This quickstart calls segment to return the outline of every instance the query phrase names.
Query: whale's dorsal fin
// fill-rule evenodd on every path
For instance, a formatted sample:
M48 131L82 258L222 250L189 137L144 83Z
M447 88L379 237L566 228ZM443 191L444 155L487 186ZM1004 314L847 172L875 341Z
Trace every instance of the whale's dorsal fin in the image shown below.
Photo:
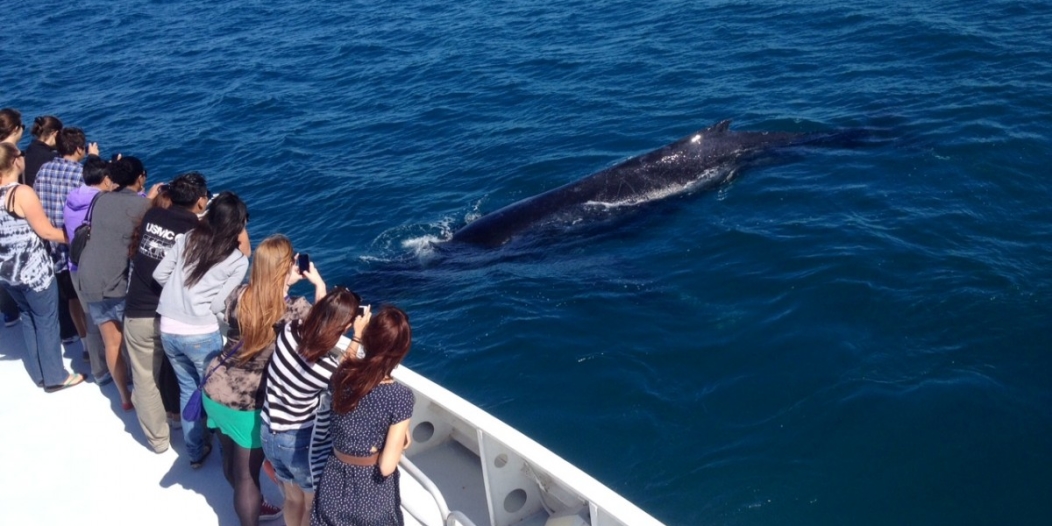
M705 133L722 133L727 132L732 121L731 119L727 119L717 123L710 127L704 130Z

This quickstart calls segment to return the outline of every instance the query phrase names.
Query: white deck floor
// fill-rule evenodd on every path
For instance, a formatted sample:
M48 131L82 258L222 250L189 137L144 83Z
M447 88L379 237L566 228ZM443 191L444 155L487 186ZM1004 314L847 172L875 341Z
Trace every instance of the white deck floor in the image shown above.
M223 476L217 440L212 454L200 470L192 470L184 453L181 432L174 430L171 449L159 455L148 448L134 412L122 413L113 383L101 388L89 382L50 395L34 385L22 363L24 348L20 324L10 328L0 327L0 444L0 525L112 524L117 525L237 525L232 502L232 491ZM82 360L79 342L66 349L65 363L90 378L90 366ZM265 497L280 505L280 492L264 475L261 481ZM284 524L279 519L268 524Z

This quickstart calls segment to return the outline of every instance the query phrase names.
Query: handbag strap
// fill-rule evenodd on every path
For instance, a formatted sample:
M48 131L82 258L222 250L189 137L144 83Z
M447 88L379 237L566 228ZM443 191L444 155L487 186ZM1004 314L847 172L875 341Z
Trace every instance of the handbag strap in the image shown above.
M13 208L14 204L15 193L20 186L23 186L20 184L16 184L8 190L5 210L14 216L14 212Z
M92 218L93 209L97 201L101 196L103 192L100 191L94 196L90 204L83 224L86 224L90 226Z
M216 369L225 364L226 360L233 356L241 348L242 342L239 340L223 357L222 355L218 364L206 373L206 375L202 378L199 389L203 387L206 383L208 379Z

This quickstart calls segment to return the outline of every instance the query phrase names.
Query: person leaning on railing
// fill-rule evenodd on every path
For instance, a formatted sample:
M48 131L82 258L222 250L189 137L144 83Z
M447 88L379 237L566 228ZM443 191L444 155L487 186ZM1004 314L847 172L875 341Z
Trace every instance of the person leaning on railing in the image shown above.
M83 168L83 185L69 193L63 210L64 230L72 244L76 236L76 229L86 221L88 212L96 197L102 192L107 192L115 188L109 176L109 163L96 155L89 155L85 160ZM86 319L78 329L84 349L84 354L89 362L95 382L98 386L106 385L112 381L106 359L105 348L98 324ZM74 295L81 306L80 313L89 313L88 304L80 290L76 264L70 261L69 267L71 284L74 290Z
M11 108L2 108L0 112L0 142L5 142L17 147L24 133L24 125L21 120L21 114L18 110ZM0 311L2 311L5 326L14 326L20 319L19 309L17 305L4 288L0 287ZM22 182L23 174L17 182Z
M202 399L209 428L217 430L222 453L224 475L234 489L234 507L242 525L255 525L260 520L276 518L282 512L279 508L263 500L258 478L264 459L260 433L262 421L261 415L265 393L262 380L268 363L274 353L278 327L306 317L312 305L305 297L288 295L290 286L305 278L313 284L315 303L326 296L326 284L312 263L306 272L300 272L291 243L285 235L275 234L264 239L255 250L248 283L235 290L226 300L227 341L222 352L208 364Z
M4 207L0 219L0 284L16 303L23 318L22 326L26 349L25 365L33 381L48 392L54 392L83 382L84 376L78 373L67 373L63 364L61 341L58 324L58 289L50 256L41 238L61 244L68 242L65 232L55 227L48 221L40 201L32 188L17 182L24 168L24 158L18 148L10 143L0 142L0 201Z
M157 309L162 346L174 369L180 385L180 412L184 411L191 396L198 387L205 373L205 367L222 349L223 343L219 323L225 300L242 281L249 267L248 254L241 247L240 238L247 235L248 209L239 197L231 192L222 192L211 201L203 219L188 233L176 236L173 248L167 252L152 274L162 288ZM182 428L191 468L198 469L212 450L210 436L201 420L190 421L183 417Z
M166 374L172 369L161 343L157 309L163 287L153 278L154 270L174 244L176 236L192 230L198 223L198 213L204 210L208 192L205 179L199 172L188 172L178 176L157 194L132 235L128 292L125 300L124 339L135 388L132 395L139 423L152 450L159 453L169 450L171 429L168 412L175 416L173 422L179 421L179 388L173 372L169 381Z
M127 250L133 232L150 206L150 200L159 190L156 184L151 191L149 198L140 195L146 180L146 170L136 157L125 156L109 165L109 177L116 186L112 191L100 194L91 212L91 234L77 265L78 290L88 304L91 321L98 325L104 344L107 365L118 391L123 411L130 411L133 407L127 381L127 366L122 352L125 303L128 289L127 271L128 267Z
M344 356L354 356L358 347L356 342L344 353L335 347L342 335L353 327L359 336L370 318L368 306L362 315L358 316L359 296L344 287L336 287L313 307L303 321L287 324L279 331L273 356L267 368L264 406L260 433L263 449L285 491L285 521L288 526L304 526L308 524L313 496L313 483L310 468L310 446L315 414L322 392L328 388L330 378Z
M410 351L412 338L408 315L396 307L384 306L369 322L361 336L364 357L343 361L333 376L330 389L332 401L330 414L319 412L317 427L327 429L332 446L317 487L311 519L311 526L341 526L357 524L404 524L399 498L399 475L396 469L404 451L410 446L409 426L414 404L414 394L409 388L394 381L390 375ZM316 433L314 448L326 438ZM328 426L322 423L328 417Z
M48 115L35 118L31 133L34 138L25 150L26 158L26 168L22 178L23 183L32 186L39 170L44 164L59 156L56 149L57 135L64 125L57 117Z

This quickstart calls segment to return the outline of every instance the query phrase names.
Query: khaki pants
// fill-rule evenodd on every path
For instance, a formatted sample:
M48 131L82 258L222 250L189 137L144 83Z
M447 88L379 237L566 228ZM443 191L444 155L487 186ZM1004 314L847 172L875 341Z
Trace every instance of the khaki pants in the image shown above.
M155 452L161 453L169 448L170 431L158 384L164 352L161 344L158 318L137 318L125 317L123 333L134 385L132 398L138 420L149 443Z

